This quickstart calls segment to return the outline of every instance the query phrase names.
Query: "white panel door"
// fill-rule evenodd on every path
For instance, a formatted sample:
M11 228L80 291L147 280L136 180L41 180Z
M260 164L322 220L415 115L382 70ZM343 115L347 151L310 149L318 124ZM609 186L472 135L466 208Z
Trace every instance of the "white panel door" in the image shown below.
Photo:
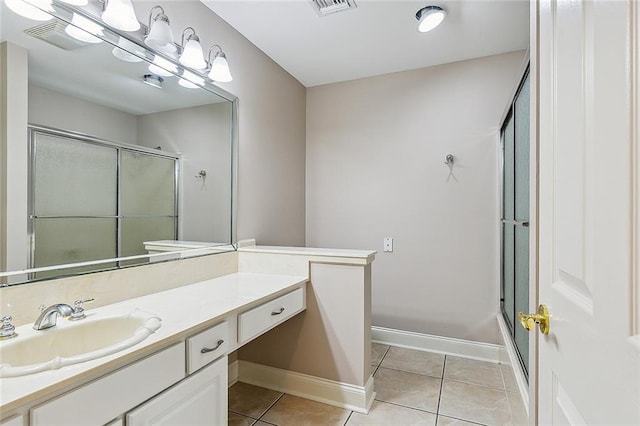
M539 210L539 302L548 306L551 314L550 334L538 338L538 424L640 425L640 354L638 286L638 203L639 199L638 164L638 55L638 5L636 0L537 0L538 20L534 30L538 53L534 67L538 78Z

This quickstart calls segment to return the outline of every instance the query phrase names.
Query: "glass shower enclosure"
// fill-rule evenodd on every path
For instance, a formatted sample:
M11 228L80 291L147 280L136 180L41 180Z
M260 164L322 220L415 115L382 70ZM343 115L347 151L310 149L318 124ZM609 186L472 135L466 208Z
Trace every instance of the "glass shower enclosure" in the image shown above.
M519 356L523 372L528 377L529 352L528 333L518 322L517 313L521 311L527 313L529 309L529 223L530 165L530 108L529 104L530 94L529 72L527 69L501 129L501 144L503 156L503 181L501 231L502 252L501 259L501 310Z
M141 147L128 146L77 134L30 126L31 171L30 200L30 268L147 254L143 242L157 240L175 240L178 236L178 172L179 158L175 155ZM148 261L144 259L136 259L74 269L70 272L86 272ZM39 272L37 278L47 278L47 272Z

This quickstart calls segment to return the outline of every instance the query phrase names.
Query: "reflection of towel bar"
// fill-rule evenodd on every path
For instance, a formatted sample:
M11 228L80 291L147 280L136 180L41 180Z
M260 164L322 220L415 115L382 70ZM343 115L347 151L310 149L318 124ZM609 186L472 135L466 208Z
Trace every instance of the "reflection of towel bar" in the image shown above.
M529 221L519 221L502 219L502 223L512 225L522 226L525 227L529 227Z

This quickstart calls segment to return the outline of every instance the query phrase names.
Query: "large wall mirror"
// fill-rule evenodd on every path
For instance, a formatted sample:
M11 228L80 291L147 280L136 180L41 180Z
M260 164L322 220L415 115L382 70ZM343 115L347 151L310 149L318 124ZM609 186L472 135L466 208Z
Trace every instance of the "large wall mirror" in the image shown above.
M237 98L212 83L185 71L178 61L145 47L140 34L125 33L105 26L97 33L71 36L69 24L83 16L94 24L100 20L90 11L53 0L50 19L45 21L28 19L12 12L2 1L1 24L2 57L8 74L23 69L29 78L24 88L12 87L6 91L6 107L2 117L14 127L24 125L24 137L4 136L2 153L24 153L24 168L20 160L6 167L7 188L26 188L24 197L6 197L3 208L7 221L0 285L9 285L49 278L169 260L192 255L214 254L235 249L235 192L237 119ZM25 123L15 123L16 111L26 106Z

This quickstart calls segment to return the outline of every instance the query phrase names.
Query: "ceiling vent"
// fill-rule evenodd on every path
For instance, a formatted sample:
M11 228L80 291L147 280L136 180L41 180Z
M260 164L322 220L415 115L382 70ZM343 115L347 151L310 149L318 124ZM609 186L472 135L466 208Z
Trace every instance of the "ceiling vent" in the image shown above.
M55 21L46 23L24 30L25 34L26 34L44 41L65 50L72 50L88 45L85 43L70 37L64 31L67 24L56 19Z
M313 6L317 13L321 16L350 9L357 7L354 0L310 0Z

